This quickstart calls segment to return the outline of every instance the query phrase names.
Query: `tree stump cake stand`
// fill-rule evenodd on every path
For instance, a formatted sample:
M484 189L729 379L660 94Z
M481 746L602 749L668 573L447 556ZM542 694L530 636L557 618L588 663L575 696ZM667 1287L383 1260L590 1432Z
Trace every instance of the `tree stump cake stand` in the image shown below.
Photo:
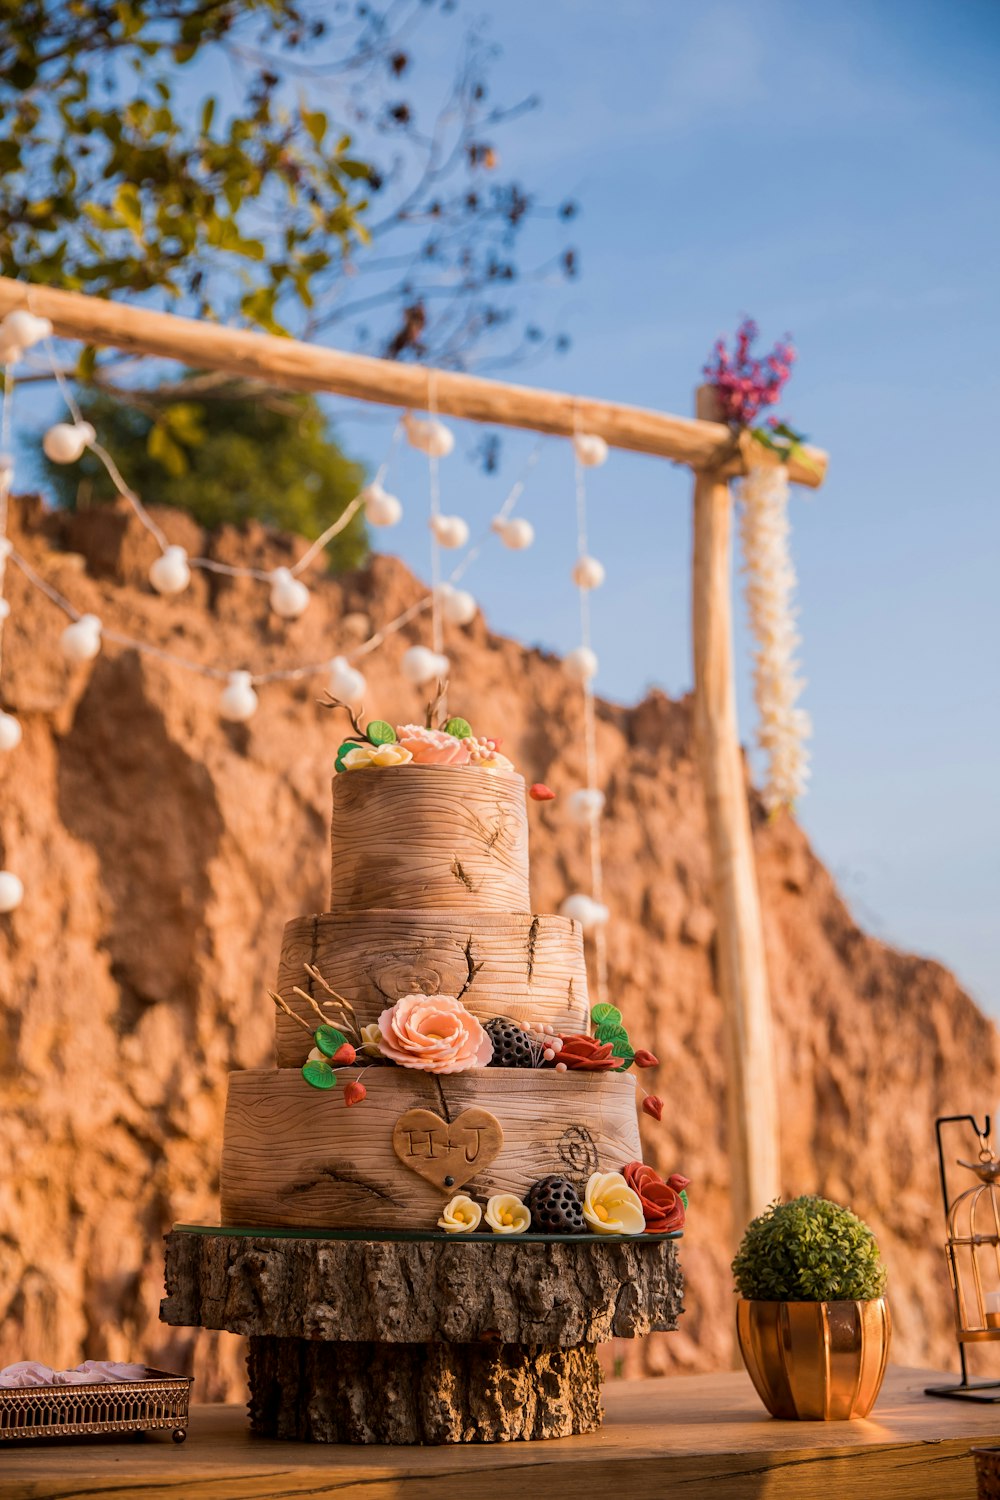
M608 1237L329 1234L178 1226L166 1238L166 1293L160 1316L167 1324L225 1330L248 1337L251 1430L270 1437L338 1443L433 1444L558 1437L593 1431L601 1424L599 1342L675 1328L682 1308L682 1279L672 1236Z

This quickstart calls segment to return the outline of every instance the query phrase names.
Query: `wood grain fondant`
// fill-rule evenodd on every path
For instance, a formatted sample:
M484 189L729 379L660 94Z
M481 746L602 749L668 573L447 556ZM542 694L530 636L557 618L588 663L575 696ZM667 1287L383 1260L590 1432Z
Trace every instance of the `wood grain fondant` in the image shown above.
M500 1121L504 1143L494 1161L464 1184L464 1192L481 1200L504 1190L523 1198L537 1179L558 1171L583 1184L592 1171L616 1171L641 1155L633 1075L487 1069L442 1078L384 1065L364 1071L367 1099L351 1108L345 1105L342 1091L313 1090L295 1069L245 1071L230 1074L221 1174L222 1223L230 1225L321 1228L425 1229L434 1227L451 1190L441 1191L401 1164L393 1148L393 1131L400 1116L410 1109L429 1109L450 1122L467 1109L484 1109ZM357 1069L337 1070L340 1083L358 1076Z
M462 995L463 1002L481 1021L502 1015L517 1021L545 1021L564 1033L581 1032L588 1026L589 1005L582 933L579 924L562 917L484 912L379 910L353 913L328 913L297 918L285 925L277 988L284 999L312 1026L316 1024L315 1012L292 991L296 985L322 1001L325 992L305 972L305 964L314 965L336 991L352 1002L362 1025L376 1022L382 1010L403 995L411 993ZM301 1066L312 1044L306 1031L286 1015L276 1014L276 1062L279 1067Z
M333 783L331 911L356 911L377 908L529 911L527 816L523 778L513 773L492 773L469 767L406 766L338 774Z

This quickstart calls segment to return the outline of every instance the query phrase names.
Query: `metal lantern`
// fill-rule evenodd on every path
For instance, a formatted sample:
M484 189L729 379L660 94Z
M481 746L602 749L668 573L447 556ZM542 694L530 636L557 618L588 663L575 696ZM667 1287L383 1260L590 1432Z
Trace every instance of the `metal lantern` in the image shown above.
M970 1381L967 1367L966 1344L1000 1340L1000 1163L990 1143L991 1120L988 1115L981 1131L972 1115L937 1118L936 1131L940 1178L947 1228L946 1253L953 1296L961 1372L961 1383L927 1388L925 1393L946 1398L990 1402L1000 1402L1000 1381ZM957 1159L955 1164L976 1176L977 1184L965 1187L954 1200L950 1198L941 1127L955 1124L968 1124L976 1134L979 1147L976 1161Z

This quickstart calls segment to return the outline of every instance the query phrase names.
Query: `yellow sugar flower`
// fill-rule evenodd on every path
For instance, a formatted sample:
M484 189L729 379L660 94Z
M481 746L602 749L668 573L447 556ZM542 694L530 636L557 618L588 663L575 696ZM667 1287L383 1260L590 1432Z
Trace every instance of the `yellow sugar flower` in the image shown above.
M530 1226L530 1212L526 1205L513 1194L497 1194L489 1198L485 1214L485 1221L495 1233L505 1235L524 1233Z
M482 1209L468 1196L459 1194L452 1198L443 1211L442 1215L437 1222L439 1227L450 1233L473 1233L478 1227L482 1218Z
M374 1058L381 1056L381 1032L377 1023L370 1023L361 1028L362 1041L360 1049L366 1056Z
M645 1230L645 1218L640 1198L620 1173L594 1173L588 1181L583 1206L584 1217L590 1229L597 1234L642 1234Z
M412 753L397 742L385 744L361 744L341 758L340 764L345 771L350 771L368 768L381 768L402 765L412 760Z

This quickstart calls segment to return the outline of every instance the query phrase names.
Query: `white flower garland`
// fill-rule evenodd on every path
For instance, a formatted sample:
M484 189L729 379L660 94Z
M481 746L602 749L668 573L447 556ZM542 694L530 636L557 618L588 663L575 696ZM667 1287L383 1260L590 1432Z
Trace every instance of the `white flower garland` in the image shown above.
M805 743L812 731L808 713L795 705L806 682L798 674L797 649L802 641L796 629L797 612L793 603L797 582L790 549L790 526L788 516L789 482L784 466L761 465L752 467L738 485L741 542L749 623L756 643L754 653L754 695L759 717L756 740L767 756L767 778L761 794L769 813L793 804L805 790L809 775L809 758Z

